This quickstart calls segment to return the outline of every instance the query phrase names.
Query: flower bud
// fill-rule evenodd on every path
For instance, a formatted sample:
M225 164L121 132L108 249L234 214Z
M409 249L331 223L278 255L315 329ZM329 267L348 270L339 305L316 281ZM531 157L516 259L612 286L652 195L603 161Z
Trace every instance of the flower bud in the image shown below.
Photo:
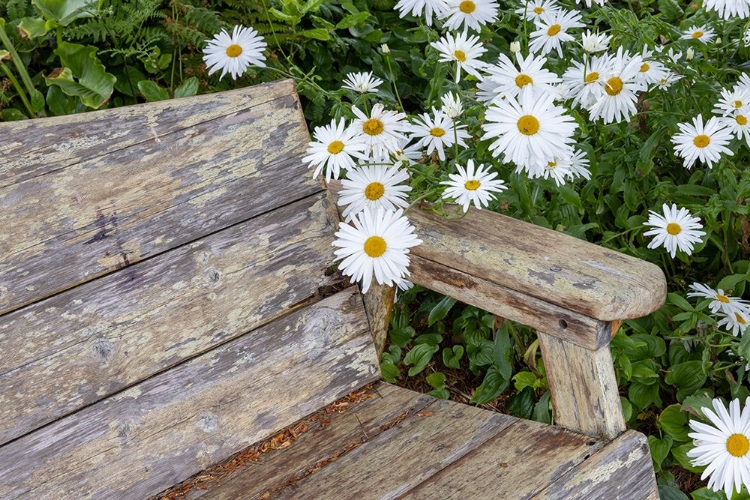
M382 54L386 55L390 54L390 49L388 45L386 44L382 44L381 47Z
M688 48L686 52L686 60L689 61L693 59L695 54L695 52L693 48L691 47L692 48Z
M519 41L515 41L510 43L510 51L515 54L516 53L520 52L520 43Z

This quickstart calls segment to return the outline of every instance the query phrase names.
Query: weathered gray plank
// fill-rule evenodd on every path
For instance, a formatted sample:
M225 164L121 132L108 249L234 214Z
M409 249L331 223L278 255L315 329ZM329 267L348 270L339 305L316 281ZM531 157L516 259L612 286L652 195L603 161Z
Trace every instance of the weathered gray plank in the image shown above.
M338 277L324 275L333 258L331 244L336 216L325 191L174 250L14 312L0 318L0 443L6 442L215 346L272 320L314 296L319 288Z
M372 439L397 422L429 409L429 405L435 401L432 397L380 382L375 389L375 396L350 408L344 413L334 413L328 418L310 424L310 428L287 448L262 454L259 462L250 464L235 474L222 480L202 485L205 489L192 489L187 497L192 500L204 496L213 500L224 500L268 498L282 491L300 479L316 472L362 443Z
M311 413L345 394L378 378L377 362L361 300L355 288L349 288L242 337L0 448L0 498L15 498L22 495L45 498L142 498L157 493Z
M388 330L395 298L396 287L392 286L382 285L375 282L363 297L367 314L371 329L376 350L380 359L385 347L388 336Z
M478 447L512 423L515 418L448 401L437 400L415 416L408 418L330 464L318 472L292 485L278 494L275 498L314 499L329 498L396 498Z
M634 431L629 431L610 443L589 459L557 480L542 492L532 498L536 500L586 500L593 499L622 500L650 500L659 498L648 445L645 436Z
M400 497L404 499L506 499L527 499L594 454L605 443L560 428L525 420L519 420L481 446Z
M220 97L210 96L184 100L193 117L187 124L170 123L170 132L157 140L121 138L120 142L135 142L128 147L92 157L0 189L0 314L159 253L315 192L321 187L300 160L309 139L296 95L288 82L269 94L278 96L271 101L257 89L250 93L260 101L237 102L238 94L220 106ZM138 108L96 115L109 127L121 114L137 116L154 123L172 116L173 108ZM67 131L36 126L58 137ZM88 145L89 135L75 139ZM151 131L146 127L139 134L150 137ZM3 162L0 171L14 170ZM217 106L223 115L216 116Z
M117 151L136 144L157 143L172 133L223 117L235 114L239 111L295 93L292 80L284 80L231 91L185 98L49 118L0 123L0 152L3 162L0 172L0 188L52 172L69 165Z
M612 358L608 344L593 351L581 347L539 331L538 336L553 405L556 424L581 432L588 435L613 439L626 430Z

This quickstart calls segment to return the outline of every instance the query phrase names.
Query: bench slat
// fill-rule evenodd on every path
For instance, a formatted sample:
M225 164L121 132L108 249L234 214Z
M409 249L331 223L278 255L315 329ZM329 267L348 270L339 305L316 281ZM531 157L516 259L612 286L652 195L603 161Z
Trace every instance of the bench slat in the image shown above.
M324 276L331 263L335 211L322 191L315 195L187 245L16 311L0 318L0 443L6 442L215 346L272 320L314 296L319 287L341 278Z
M203 355L0 448L0 498L13 498L26 494L44 498L145 498L189 477L210 465L266 437L353 390L379 378L380 374L361 298L353 286L299 311L293 313Z
M186 124L169 123L170 133L155 139L149 127L135 127L125 139L133 143L0 189L0 314L201 237L315 192L321 188L300 159L309 138L297 99L286 82L278 88L288 93L271 100L257 89L236 95L249 97L245 103L230 99L217 117L215 96L185 100L183 112L195 117ZM96 114L102 121L89 120L87 125L119 130L115 124L126 119L113 109L112 113ZM42 119L36 127L64 138L79 129L78 123L58 127ZM172 107L145 113L156 129L161 129L160 119L171 115ZM124 107L126 117L139 111ZM0 173L15 169L2 164ZM88 135L80 141L94 140Z

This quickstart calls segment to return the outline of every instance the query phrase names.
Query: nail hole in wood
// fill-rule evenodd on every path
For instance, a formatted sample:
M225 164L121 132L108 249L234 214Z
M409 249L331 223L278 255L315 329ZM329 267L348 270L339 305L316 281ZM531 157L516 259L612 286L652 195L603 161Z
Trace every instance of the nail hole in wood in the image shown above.
M568 326L567 322L565 320L561 319L560 321L559 319L559 325L562 329L566 329Z

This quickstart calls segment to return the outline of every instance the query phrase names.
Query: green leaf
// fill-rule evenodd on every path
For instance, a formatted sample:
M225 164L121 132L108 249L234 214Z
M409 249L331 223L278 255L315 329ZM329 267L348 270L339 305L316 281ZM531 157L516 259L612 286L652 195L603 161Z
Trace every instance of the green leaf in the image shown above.
M485 366L492 365L494 361L493 357L494 345L492 341L485 340L477 347L469 346L467 353L470 361L478 366Z
M671 303L677 306L681 309L685 311L693 311L694 309L685 298L680 295L676 293L669 293L668 298Z
M515 389L519 392L528 387L536 389L539 379L532 372L526 371L522 371L513 376L512 379L514 381L514 385Z
M549 407L550 403L550 394L547 390L542 396L535 406L532 416L532 419L536 421L548 424L551 424L551 412Z
M687 452L693 449L694 447L693 443L689 442L672 448L671 453L674 459L679 463L681 467L691 472L697 473L701 473L705 468L705 466L701 467L693 466L691 462L691 458L687 456Z
M435 372L426 377L428 384L435 389L440 389L445 387L445 383L446 377L444 373L440 372Z
M380 367L382 376L385 381L391 383L395 383L400 375L399 369L392 363L383 362Z
M712 399L708 394L703 393L691 395L686 397L682 402L681 410L686 411L701 418L706 418L702 411L703 408L712 408Z
M446 296L431 309L428 316L428 326L432 326L436 322L442 320L446 317L450 310L456 302L456 299Z
M723 491L714 491L706 487L704 487L691 492L691 496L693 500L727 500L727 498Z
M689 500L689 498L681 491L677 488L673 486L659 484L658 488L660 500Z
M637 409L642 410L652 404L661 405L661 400L658 393L658 384L645 385L637 382L632 382L629 388L628 395L628 399L635 405Z
M703 386L707 378L706 374L703 367L703 362L698 360L683 362L672 366L664 379L666 383L674 385L678 387L677 398L681 400L690 395L698 389Z
M661 357L666 351L666 344L662 338L647 334L634 334L630 336L631 340L636 341L638 347L626 349L626 354L628 354L630 358L635 360L640 359L651 359Z
M750 359L750 334L744 334L741 338L738 348L738 354L746 360Z
M666 19L673 20L680 18L684 13L684 12L679 3L675 0L658 0L657 4L659 11L663 14Z
M328 30L321 28L314 28L307 30L301 31L299 34L307 38L309 38L324 41L330 40L331 38L330 32Z
M665 436L664 438L660 439L652 435L648 436L648 442L652 457L655 472L660 472L662 464L668 455L673 443L673 439L669 436Z
M439 346L434 346L427 344L419 344L414 347L408 352L404 358L404 364L410 366L408 373L409 376L413 376L423 371L431 359L433 354L439 350Z
M502 377L502 376L496 366L491 366L486 373L482 383L480 385L476 390L471 399L471 402L475 404L485 404L493 400L508 388L510 381Z
M451 348L445 347L442 352L443 358L443 364L447 367L457 369L460 367L460 360L462 359L464 352L464 347L460 345L455 345Z
M16 108L6 108L2 110L2 121L15 121L28 119L29 117L24 114Z
M427 394L438 399L443 399L445 400L450 398L450 392L445 388L442 388L438 389L434 389L428 392Z
M701 186L692 184L681 184L677 186L676 191L677 194L683 196L705 196L709 197L716 194L716 190L705 186Z
M47 26L45 20L41 18L23 17L20 21L17 28L24 36L31 39L43 36L48 32Z
M148 102L153 102L170 99L167 89L160 87L156 82L148 80L141 80L137 85L139 90Z
M725 277L717 284L716 288L726 290L735 290L738 284L745 281L747 278L747 274L734 274Z
M298 24L302 16L291 15L280 11L273 7L269 9L270 13L279 20L284 21L292 25Z
M84 105L96 109L105 103L111 95L116 81L116 77L106 72L105 68L96 57L96 47L86 46L66 42L62 42L55 51L63 65L63 69L57 77L45 77L47 85L58 85L66 95L80 98Z
M427 344L437 346L441 343L443 339L442 335L435 333L429 334L423 334L414 339L414 344Z
M63 93L59 86L49 86L47 92L46 103L52 115L59 116L71 114L75 108L75 100Z
M336 26L335 29L345 29L353 27L365 21L370 16L370 12L360 12L358 13L345 16Z
M632 405L628 399L620 395L620 400L623 411L623 415L625 422L629 421L632 417L633 413L633 409Z
M50 19L63 26L66 26L74 20L82 18L93 17L94 13L101 7L101 0L32 0L32 4L42 13L45 18Z
M301 10L301 14L305 15L310 12L317 12L322 4L324 0L307 0L307 2L302 6Z
M33 111L38 115L44 111L45 105L45 99L43 94L37 89L33 89L31 96L31 103Z
M534 391L531 387L526 387L525 389L517 393L510 398L507 407L511 414L517 417L528 419L532 416L535 402Z
M690 441L688 434L689 430L688 425L688 414L681 410L681 406L677 404L673 404L664 409L658 418L657 422L660 428L675 441L680 442L686 442Z
M503 377L507 379L511 378L513 366L513 352L511 342L507 328L502 328L497 331L493 349L493 362Z

